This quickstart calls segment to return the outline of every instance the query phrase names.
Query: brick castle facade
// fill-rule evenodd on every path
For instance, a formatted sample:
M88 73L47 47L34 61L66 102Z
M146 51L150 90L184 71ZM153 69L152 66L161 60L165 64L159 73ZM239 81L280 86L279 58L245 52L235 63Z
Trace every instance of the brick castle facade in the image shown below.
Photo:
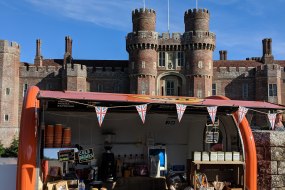
M192 9L186 11L184 15L185 31L181 33L165 33L159 34L156 30L156 12L151 9L136 9L132 14L133 31L126 35L126 49L129 54L129 60L82 60L74 58L72 52L72 40L68 35L65 39L65 51L63 59L44 59L41 53L41 40L36 40L36 54L33 64L20 62L20 46L16 43L10 43L5 40L0 40L0 87L1 91L0 98L0 139L6 139L2 143L8 143L7 137L10 141L18 131L19 122L23 98L28 86L36 85L43 90L61 90L106 92L160 95L194 96L202 98L213 95L223 95L232 99L268 101L274 103L285 104L285 93L284 88L285 74L284 70L285 60L274 60L272 53L272 40L268 38L262 40L263 51L261 57L248 58L244 60L227 60L227 50L219 51L221 60L213 60L213 53L216 43L216 35L209 30L210 12L205 9Z

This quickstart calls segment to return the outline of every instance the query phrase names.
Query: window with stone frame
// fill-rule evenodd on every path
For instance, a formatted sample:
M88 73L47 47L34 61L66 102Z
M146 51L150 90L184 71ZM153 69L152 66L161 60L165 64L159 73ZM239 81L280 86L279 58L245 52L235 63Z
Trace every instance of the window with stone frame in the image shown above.
M277 96L277 84L269 84L268 91L269 96L273 97L271 96Z
M184 66L184 58L185 60L184 56L184 52L183 51L179 51L178 53L177 51L177 62L178 66Z
M165 54L166 56L165 52L159 52L159 65L160 67L164 67L165 65Z
M212 95L217 95L217 87L216 83L213 83L212 86Z
M248 87L248 83L243 83L242 86L242 98L244 99L248 99L248 89L249 91Z
M97 87L97 92L103 92L103 84L98 84Z
M9 116L10 115L6 114L4 116L4 121L9 121Z
M6 88L6 95L10 95L10 88Z

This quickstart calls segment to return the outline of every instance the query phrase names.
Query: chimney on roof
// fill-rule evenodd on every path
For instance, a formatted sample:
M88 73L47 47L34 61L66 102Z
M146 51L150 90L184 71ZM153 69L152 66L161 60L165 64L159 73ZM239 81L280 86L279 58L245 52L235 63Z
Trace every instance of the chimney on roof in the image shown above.
M227 60L227 51L226 50L222 50L220 51L219 52L220 56L220 60Z
M41 51L41 41L42 40L38 39L36 41L36 53L34 61L34 64L37 65L42 66L43 56L42 58Z
M268 64L273 63L274 59L273 55L272 54L272 39L270 38L266 38L262 40L263 46L263 52L262 61L264 64Z
M64 65L68 64L66 63L71 63L72 61L72 40L70 36L66 36L65 39L65 48L64 61Z

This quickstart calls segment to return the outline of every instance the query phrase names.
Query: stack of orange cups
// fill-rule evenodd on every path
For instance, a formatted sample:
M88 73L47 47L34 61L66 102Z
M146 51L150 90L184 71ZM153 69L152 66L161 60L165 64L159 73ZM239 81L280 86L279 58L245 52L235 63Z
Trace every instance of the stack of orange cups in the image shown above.
M54 138L54 147L59 148L57 147L61 147L62 143L62 133L63 129L62 124L57 124L55 125Z
M71 128L69 127L65 128L63 130L63 139L62 143L63 147L70 147L71 145Z
M45 127L45 147L47 148L51 148L53 147L54 137L54 126L52 125L48 125L46 126Z

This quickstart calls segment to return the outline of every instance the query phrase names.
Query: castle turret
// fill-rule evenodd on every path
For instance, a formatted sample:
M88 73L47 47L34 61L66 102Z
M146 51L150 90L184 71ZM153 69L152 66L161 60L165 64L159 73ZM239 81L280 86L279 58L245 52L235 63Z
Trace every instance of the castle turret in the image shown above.
M130 93L145 94L149 94L154 95L156 87L156 81L157 71L156 66L158 57L157 54L158 34L156 31L155 33L156 14L154 10L150 9L137 9L132 12L133 32L129 33L126 40L126 47L129 54L129 66L130 88Z
M42 66L43 58L42 54L41 53L41 41L42 40L38 39L36 41L36 53L34 61L34 64L37 65Z
M0 92L1 90L0 97L0 127L1 125L0 132L0 139L5 139L5 145L9 145L14 136L18 134L18 128L19 120L18 116L19 112L19 78L20 54L20 48L18 44L14 42L10 43L5 40L0 40L0 71L1 69L0 76Z
M204 9L192 9L186 11L184 16L185 28L185 32L183 38L183 43L185 47L186 61L186 69L185 74L187 77L187 95L194 96L202 98L208 96L212 95L212 88L213 66L213 52L215 48L215 42L216 38L214 33L209 32L209 22L210 14L208 10Z
M262 60L264 64L272 64L274 60L274 58L272 54L272 40L271 38L267 38L262 40L263 46L263 53Z

